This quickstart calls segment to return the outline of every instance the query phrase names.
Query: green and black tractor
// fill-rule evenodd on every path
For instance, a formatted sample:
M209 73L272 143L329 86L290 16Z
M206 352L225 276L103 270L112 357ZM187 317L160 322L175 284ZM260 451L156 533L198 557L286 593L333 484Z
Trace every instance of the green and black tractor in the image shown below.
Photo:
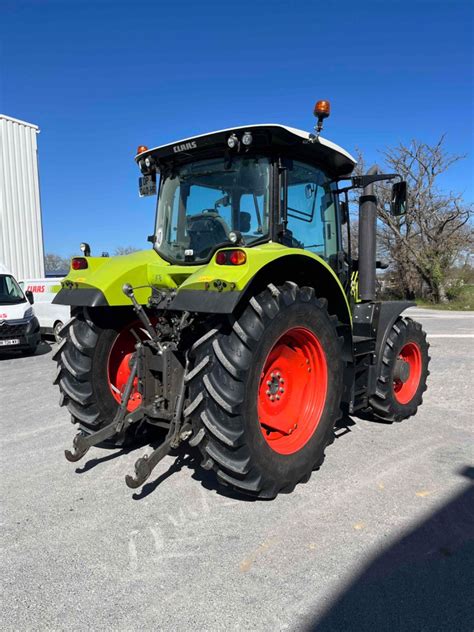
M130 488L142 485L160 459L185 441L200 450L203 468L215 471L218 480L240 492L262 498L272 498L308 480L313 470L320 467L341 415L359 414L396 423L415 414L425 392L429 358L426 336L419 324L401 313L413 303L376 300L376 182L393 180L391 212L398 216L406 210L406 184L395 174L380 174L375 166L365 176L351 176L356 161L342 148L320 136L323 120L329 113L329 102L320 100L314 108L318 123L314 134L277 124L251 125L209 133L151 149L140 145L135 159L140 170L140 195L157 195L156 225L147 250L119 257L75 257L55 302L72 306L72 317L62 331L63 338L55 354L61 399L79 428L71 450L65 451L68 461L78 461L91 446L123 446L151 426L160 427L162 440L156 449L136 461L134 474L125 477ZM359 204L358 259L351 258L347 195L351 189L361 189Z

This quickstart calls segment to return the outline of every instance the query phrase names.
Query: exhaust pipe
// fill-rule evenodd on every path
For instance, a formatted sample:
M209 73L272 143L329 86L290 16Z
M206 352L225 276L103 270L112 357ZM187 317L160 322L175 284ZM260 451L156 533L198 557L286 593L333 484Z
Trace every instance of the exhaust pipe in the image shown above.
M371 301L375 300L376 287L376 228L377 206L377 198L374 193L374 184L372 183L363 188L359 201L359 224L358 247L359 293L360 300L367 301ZM378 166L374 165L368 170L367 175L375 175L380 172Z

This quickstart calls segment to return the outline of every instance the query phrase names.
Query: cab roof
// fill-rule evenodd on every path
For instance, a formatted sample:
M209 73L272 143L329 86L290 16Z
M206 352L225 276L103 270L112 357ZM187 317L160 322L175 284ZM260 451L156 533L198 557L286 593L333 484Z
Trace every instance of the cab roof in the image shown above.
M150 149L137 155L135 159L143 173L148 173L156 168L157 172L166 163L180 164L213 156L227 154L245 155L245 152L260 153L277 153L286 157L311 163L321 167L334 176L343 176L351 173L356 163L355 159L345 150L331 141L321 137L315 138L314 134L294 128L278 124L253 124L255 125L240 126L186 138ZM228 149L227 140L231 134L235 134L240 142L244 132L251 132L253 140L249 148L241 144L239 151ZM151 160L151 166L145 166L145 160L148 156Z

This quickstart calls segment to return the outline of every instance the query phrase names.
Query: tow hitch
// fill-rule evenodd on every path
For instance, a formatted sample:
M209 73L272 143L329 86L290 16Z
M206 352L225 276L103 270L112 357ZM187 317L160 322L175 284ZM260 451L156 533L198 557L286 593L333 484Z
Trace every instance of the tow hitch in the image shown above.
M133 393L136 378L143 378L144 365L147 352L160 356L170 353L169 348L161 342L156 331L142 306L136 300L132 286L125 284L122 291L129 297L140 320L151 338L144 341L138 340L135 346L135 352L130 367L130 373L121 397L120 405L112 422L96 432L87 435L81 431L74 437L72 450L65 450L65 457L70 462L77 462L87 453L89 449L116 435L125 435L130 426L143 420L149 412L143 404L131 413L128 409L128 405ZM151 454L142 456L134 464L135 475L125 475L126 485L133 489L140 487L148 478L159 462L183 441L188 440L192 433L191 425L183 423L183 412L186 380L182 379L178 394L165 439ZM186 355L184 374L185 379L188 369L188 360Z
M172 449L177 447L183 441L189 438L192 432L192 427L188 424L183 425L182 416L184 400L184 380L183 380L172 421L164 442L149 455L145 455L137 460L134 467L136 476L126 475L125 480L128 487L134 489L141 486L149 477L152 471L156 466ZM185 374L186 376L188 365L186 361Z

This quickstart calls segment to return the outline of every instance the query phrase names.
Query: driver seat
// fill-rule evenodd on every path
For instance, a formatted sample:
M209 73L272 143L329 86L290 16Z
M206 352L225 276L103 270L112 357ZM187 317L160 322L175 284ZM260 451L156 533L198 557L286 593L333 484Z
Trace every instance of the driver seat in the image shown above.
M189 248L193 250L195 255L199 258L205 258L215 246L228 240L228 228L224 220L216 213L209 212L193 216L189 216L187 220L187 230L190 237L190 241Z

